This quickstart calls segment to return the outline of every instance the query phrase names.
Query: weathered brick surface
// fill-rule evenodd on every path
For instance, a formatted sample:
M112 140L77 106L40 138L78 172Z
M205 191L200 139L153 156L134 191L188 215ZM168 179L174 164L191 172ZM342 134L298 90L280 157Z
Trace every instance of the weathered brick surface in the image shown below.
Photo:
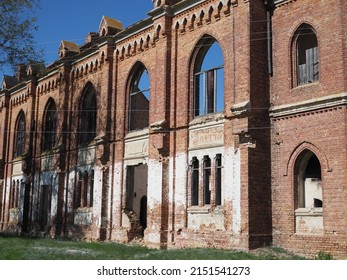
M272 75L268 74L267 8L262 0L204 1L183 0L179 1L155 1L148 18L116 34L101 36L89 36L86 45L80 47L81 53L63 57L39 75L28 77L15 87L0 91L0 193L0 231L27 231L31 233L125 242L141 237L148 246L176 248L194 246L249 249L271 244L306 254L315 254L320 251L327 251L337 255L346 255L346 173L346 110L345 95L347 86L346 69L346 1L340 1L333 5L328 1L303 0L279 1L272 8ZM322 169L324 232L313 236L295 233L294 172L296 159L304 149L311 150L319 159ZM194 67L202 40L208 35L220 44L224 60L224 112L194 118ZM217 154L222 154L222 206L210 205L191 207L191 157L198 157L203 168L202 158L207 155L213 162ZM317 34L319 50L319 82L297 87L295 81L293 35L302 22L310 24ZM146 67L150 80L149 127L141 131L130 131L128 114L131 82L138 66ZM96 137L88 146L78 146L78 136L80 101L87 85L92 85L96 92L97 114ZM148 170L141 186L132 186L140 192L147 191L147 228L142 229L139 219L140 213L127 209L131 183L130 168L145 165ZM56 145L51 151L43 153L41 148L44 112L49 100L54 100L58 111L57 136ZM74 204L79 172L94 171L93 207L76 209ZM26 156L13 161L16 119L22 109L26 115ZM205 143L205 147L194 146L191 134L195 131L211 131L211 127L221 129L220 142ZM12 180L20 180L24 183L20 203L29 202L30 208L10 209ZM52 186L51 207L46 225L42 226L42 184ZM148 121L139 111L135 116L140 124ZM20 210L19 220L11 217ZM20 163L24 165L23 171L17 169ZM203 180L200 169L200 191ZM203 205L203 196L198 201Z

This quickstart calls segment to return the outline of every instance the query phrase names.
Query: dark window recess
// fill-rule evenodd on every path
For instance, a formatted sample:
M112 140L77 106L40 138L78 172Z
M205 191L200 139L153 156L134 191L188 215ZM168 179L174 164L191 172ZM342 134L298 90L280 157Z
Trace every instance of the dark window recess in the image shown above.
M215 204L218 205L222 205L222 156L221 154L217 154L215 161Z
M48 106L46 110L45 115L43 131L43 151L51 150L54 146L56 142L56 138L57 118L57 112L55 102L51 101Z
M16 128L15 144L14 157L16 157L21 156L24 152L25 142L26 130L25 117L23 112L21 112L18 118Z
M191 201L192 205L196 206L199 205L199 162L197 158L195 157L193 157L192 162L192 169L191 196Z
M85 90L80 104L79 129L78 131L79 135L78 141L80 145L90 143L96 136L97 109L96 98L96 92L94 87L90 84L88 84Z
M211 204L211 186L210 182L211 178L211 159L207 156L204 157L203 174L203 182L204 200L204 204L207 205Z

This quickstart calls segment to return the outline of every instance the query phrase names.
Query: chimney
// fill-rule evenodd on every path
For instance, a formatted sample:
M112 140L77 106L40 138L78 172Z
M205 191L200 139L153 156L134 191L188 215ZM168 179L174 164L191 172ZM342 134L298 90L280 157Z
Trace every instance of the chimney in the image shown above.
M17 67L17 77L19 82L23 81L26 77L27 79L27 74L26 69L27 71L27 65L23 64L19 64Z
M91 32L87 35L86 39L86 43L90 43L97 39L99 36L100 35L96 32Z

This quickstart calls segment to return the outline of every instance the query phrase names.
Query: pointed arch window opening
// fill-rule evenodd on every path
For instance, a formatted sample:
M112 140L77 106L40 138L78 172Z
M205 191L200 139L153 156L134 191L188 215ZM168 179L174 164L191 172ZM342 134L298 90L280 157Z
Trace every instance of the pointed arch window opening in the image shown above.
M222 51L219 45L215 39L208 37L203 40L199 46L201 48L197 57L194 75L194 117L196 117L224 111L224 64Z
M18 119L16 133L15 144L14 157L18 157L22 155L23 155L25 147L26 130L25 117L23 112L22 111Z
M97 111L97 106L96 93L95 89L92 85L88 85L81 100L80 109L79 133L79 137L78 141L80 145L87 144L94 140L96 136Z
M145 128L149 126L149 117L150 95L150 82L148 72L146 68L142 64L137 70L134 75L130 86L129 107L129 131L140 130Z
M313 83L319 80L319 69L318 46L318 41L315 33L312 27L307 24L303 24L297 31L296 43L297 77L297 84L298 86L310 83Z
M298 164L297 168L297 172L296 181L297 179L296 195L297 199L296 204L296 209L305 208L309 209L316 208L323 208L322 185L321 166L317 157L314 153L308 151L303 155Z
M53 149L56 143L56 139L57 119L57 111L55 103L52 101L49 105L46 111L43 130L43 147L42 145L43 152Z

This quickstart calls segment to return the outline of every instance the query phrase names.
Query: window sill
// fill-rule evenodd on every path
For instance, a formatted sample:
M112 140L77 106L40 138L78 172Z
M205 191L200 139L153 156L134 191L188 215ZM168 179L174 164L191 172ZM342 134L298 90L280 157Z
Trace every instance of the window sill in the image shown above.
M143 128L145 129L131 131L127 133L126 137L125 135L125 140L133 139L134 138L138 138L146 136L147 137L149 133L149 128Z
M214 122L218 122L224 119L225 117L224 112L219 112L217 113L213 113L201 116L198 116L193 119L189 124L189 126L195 126L207 123Z
M323 214L323 208L299 208L295 210L295 216L322 216Z
M93 211L93 207L80 207L76 209L75 208L75 213L89 213Z
M212 212L221 213L223 212L223 206L217 205L219 206L213 207L210 205L205 205L203 206L190 206L187 210L188 213L191 214L208 214Z

